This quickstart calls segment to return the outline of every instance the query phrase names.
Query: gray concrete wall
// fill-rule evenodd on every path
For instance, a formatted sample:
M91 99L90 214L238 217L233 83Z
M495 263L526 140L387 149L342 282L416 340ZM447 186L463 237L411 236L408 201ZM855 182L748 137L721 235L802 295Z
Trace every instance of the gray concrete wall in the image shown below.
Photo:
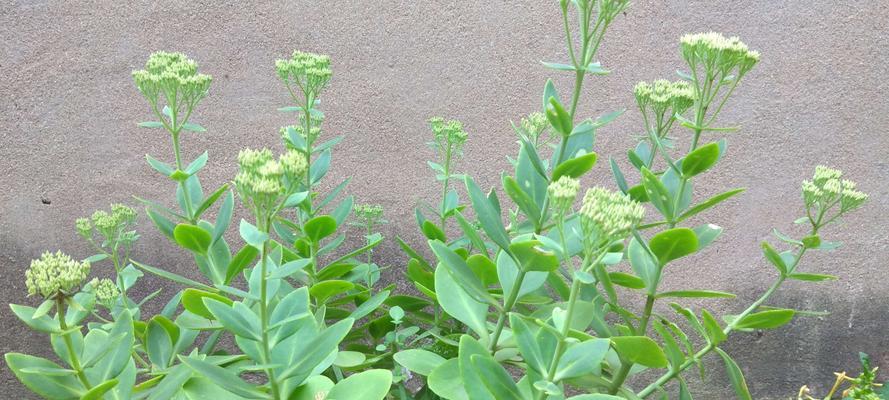
M471 135L459 168L474 175L483 186L493 186L516 148L508 123L537 108L544 81L552 76L562 91L570 90L570 77L541 68L538 60L565 61L557 1L341 1L330 2L286 1L244 3L235 1L121 2L6 1L0 8L0 283L0 303L26 302L23 271L44 249L60 249L81 257L90 254L73 230L73 221L113 202L132 202L131 194L153 199L171 199L171 186L144 163L145 153L170 159L170 141L161 131L136 129L135 123L149 118L146 104L133 87L129 71L141 66L150 52L161 49L187 52L216 80L193 120L208 128L206 135L186 135L184 150L190 159L208 148L212 159L202 176L206 187L219 185L235 175L235 156L240 148L277 145L277 128L289 121L275 110L289 99L274 74L273 61L296 49L328 53L333 58L334 80L323 101L327 132L348 137L337 151L329 182L352 176L350 191L361 201L385 204L390 223L383 232L389 238L399 235L422 245L411 216L417 201L433 201L439 193L425 162L432 154L424 121L432 114L460 118ZM762 53L762 63L746 78L721 120L744 129L730 135L730 152L717 171L701 177L697 199L727 188L748 187L748 192L706 216L706 220L727 228L718 245L672 269L667 284L673 287L703 287L736 291L740 299L713 303L720 312L737 311L759 294L775 275L760 256L759 245L773 227L799 234L791 223L800 213L799 184L819 162L838 166L873 197L869 205L825 233L827 239L846 242L842 249L806 259L805 269L841 275L843 280L818 285L790 283L771 303L833 312L825 318L797 320L783 330L733 337L727 349L738 358L758 399L791 395L802 384L828 385L835 370L855 369L856 351L868 351L889 371L889 292L886 284L889 159L889 84L887 79L889 3L885 1L637 1L611 30L598 58L614 74L589 79L579 113L587 117L631 106L634 82L670 76L682 65L676 44L681 33L714 30L737 35ZM143 217L143 237L134 255L150 264L196 277L190 258L163 239ZM5 307L0 312L0 350L47 354L47 338L28 331ZM599 132L597 150L603 155L621 158L640 128L640 117L632 111ZM388 279L397 279L405 259L391 240L383 246L379 260L395 267ZM2 364L0 378L3 398L31 398ZM715 368L703 398L719 398L729 390L720 368ZM612 184L605 163L598 165L585 184ZM165 283L146 278L138 292L143 296Z

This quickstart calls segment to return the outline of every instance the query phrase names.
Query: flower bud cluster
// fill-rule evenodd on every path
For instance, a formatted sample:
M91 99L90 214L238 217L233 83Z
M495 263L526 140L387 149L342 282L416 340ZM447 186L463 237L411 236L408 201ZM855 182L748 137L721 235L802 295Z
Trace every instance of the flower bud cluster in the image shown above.
M75 224L78 234L89 241L93 240L95 234L98 234L102 240L102 246L119 244L130 245L138 239L138 234L132 228L136 225L137 215L136 211L132 208L123 204L112 204L110 212L103 210L98 210L94 212L90 218L80 218L76 220Z
M376 204L358 204L354 206L354 214L356 219L363 225L370 228L384 222L383 218L383 206Z
M752 50L737 37L727 38L720 33L711 32L707 33L686 34L680 38L682 56L691 67L700 66L709 71L717 71L726 76L736 70L739 77L743 75L750 70L759 62L760 56L759 52Z
M645 209L641 204L631 199L627 195L599 187L588 189L584 197L580 213L582 229L587 236L598 233L598 241L606 244L626 237L643 219Z
M197 72L198 64L183 53L158 51L152 54L149 58L143 70L136 70L131 73L138 89L149 101L156 108L159 97L162 93L170 106L183 104L188 107L192 107L205 97L212 81L212 77Z
M650 111L657 118L661 118L666 112L668 117L672 117L675 113L682 113L693 105L696 97L692 85L684 81L671 82L667 80L657 80L653 82L639 82L634 88L634 94L639 108L644 112Z
M105 278L101 279L95 278L90 283L93 289L97 301L107 308L111 308L116 302L120 294L118 286L110 279Z
M318 97L320 93L329 83L332 73L330 66L330 57L326 55L322 55L311 53L298 51L294 51L290 59L280 59L276 61L276 72L280 79L289 87L294 91L294 86L301 90L302 94L313 99Z
M242 198L251 202L256 206L264 210L274 206L278 203L280 197L288 194L302 181L308 168L308 164L304 153L297 150L288 150L276 160L269 149L256 150L244 149L238 155L239 172L234 179L235 184Z
M28 291L29 296L34 295L39 295L45 298L50 298L59 295L67 296L73 294L80 286L90 272L90 265L88 261L79 262L74 260L69 256L59 251L55 253L44 252L40 259L32 260L29 269L25 272Z
M548 194L553 206L557 213L562 214L566 213L572 207L580 188L580 181L568 176L561 176L560 178L548 186Z
M549 125L548 121L543 113L535 112L521 119L520 124L521 131L531 140L531 142L536 144Z
M461 122L456 120L450 120L446 121L440 117L433 117L428 120L429 126L433 133L435 139L434 143L440 151L450 149L458 153L469 136L464 130Z
M815 208L821 212L825 212L839 203L839 213L841 214L858 208L867 201L868 195L855 189L857 183L842 178L843 173L839 170L820 165L816 167L812 181L807 180L802 183L802 193L807 209Z

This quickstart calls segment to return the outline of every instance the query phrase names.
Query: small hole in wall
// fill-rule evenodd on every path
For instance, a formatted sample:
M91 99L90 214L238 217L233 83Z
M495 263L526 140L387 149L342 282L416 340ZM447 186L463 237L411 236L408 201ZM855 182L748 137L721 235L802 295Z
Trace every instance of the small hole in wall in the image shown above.
M44 195L42 196L41 197L41 203L45 205L49 205L51 204L51 200L47 197Z

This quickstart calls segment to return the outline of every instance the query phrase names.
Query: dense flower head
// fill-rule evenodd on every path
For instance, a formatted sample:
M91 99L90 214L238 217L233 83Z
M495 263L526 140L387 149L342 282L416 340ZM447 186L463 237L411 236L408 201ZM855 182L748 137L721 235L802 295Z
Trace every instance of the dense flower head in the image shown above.
M298 148L294 144L289 132L291 130L304 141L309 142L313 142L322 134L321 126L324 120L323 114L319 113L313 113L307 122L304 114L300 113L299 116L299 124L285 126L280 128L280 133L285 145L289 148ZM307 132L305 127L309 127Z
M132 75L138 89L152 104L156 104L159 94L163 94L169 99L178 99L192 106L206 95L212 80L211 76L197 72L198 64L183 53L159 51L152 54L147 61L144 69L133 71Z
M100 235L107 245L114 242L129 244L135 241L138 237L135 231L131 230L135 225L137 218L137 212L132 208L124 204L116 203L111 205L110 211L100 210L95 211L89 218L80 218L75 221L75 226L79 235L89 240L92 240L94 231Z
M843 173L839 170L825 166L819 165L816 169L812 180L807 180L802 183L803 197L807 208L816 207L820 210L826 210L839 203L839 213L844 213L860 207L867 201L868 195L855 189L857 184L850 180L842 179Z
M594 232L598 233L600 240L611 241L624 238L631 230L641 222L644 216L644 207L624 194L599 187L589 188L585 194L580 212L582 226L586 235Z
M669 110L671 116L675 113L682 113L693 105L695 100L695 94L694 89L688 82L680 81L657 80L653 82L639 82L634 88L634 93L638 106L643 110L651 109L656 115L662 115Z
M759 52L752 50L737 37L725 37L720 33L710 32L706 33L687 34L681 37L680 41L683 58L692 66L700 65L706 68L713 68L725 74L737 68L740 76L752 69L759 61L760 56Z
M303 152L291 149L290 149L279 157L279 163L287 175L291 177L300 177L304 175L308 168L308 164L306 156Z
M88 261L79 262L74 260L69 256L59 251L55 253L44 252L40 259L32 260L29 268L26 272L26 284L29 295L39 295L45 298L51 298L58 294L69 295L78 289L89 273L90 265Z
M429 126L433 133L437 146L441 149L446 149L459 150L468 138L468 134L465 131L461 122L456 120L445 120L440 117L433 117L428 120Z
M522 118L519 125L522 131L526 135L531 139L533 143L536 143L537 141L547 128L549 124L544 114L539 112L534 112L525 117Z
M235 186L243 198L253 203L258 209L267 210L277 204L281 196L289 194L293 190L303 181L308 167L308 162L304 153L290 148L276 159L270 149L255 150L245 149L238 154L239 171L234 180Z
M109 308L111 308L116 301L120 294L119 288L117 286L111 279L104 278L102 279L94 278L90 283L96 296L96 300L101 304Z
M285 82L292 90L301 90L303 95L307 95L314 98L327 86L330 80L332 73L330 66L330 57L326 55L322 55L306 52L294 51L290 59L278 59L275 64L277 74L281 80ZM296 87L290 87L294 84Z
M382 206L378 204L356 204L354 207L354 216L356 220L353 224L363 226L368 228L372 228L378 224L386 222L383 219L383 213L384 211Z
M576 198L580 188L580 181L568 176L561 176L560 178L548 186L548 193L554 207L559 212L565 212L570 208Z

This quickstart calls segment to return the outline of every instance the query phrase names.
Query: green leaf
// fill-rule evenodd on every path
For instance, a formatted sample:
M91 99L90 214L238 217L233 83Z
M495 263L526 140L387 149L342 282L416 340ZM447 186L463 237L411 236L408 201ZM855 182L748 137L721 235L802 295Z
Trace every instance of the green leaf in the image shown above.
M163 321L168 322L164 316L155 316L148 324L145 341L147 353L151 363L163 369L168 367L173 356L173 347L175 343L175 339L170 336L170 331L167 330Z
M80 400L98 400L102 399L105 394L110 390L114 388L119 383L119 379L111 379L93 387L93 388L83 395Z
M548 120L555 131L565 137L569 136L573 128L573 122L571 116L556 98L550 98L548 103L545 108L545 113Z
M656 294L656 298L734 298L737 296L731 293L712 290L680 290L676 291L669 291Z
M686 211L678 217L676 222L680 222L695 215L716 205L736 195L745 191L747 189L738 188L714 196L694 206Z
M523 399L523 397L509 373L498 363L488 355L484 354L474 354L470 356L471 363L483 384L495 399L503 399L518 400Z
M353 283L341 280L327 280L329 281L318 282L310 288L310 293L312 297L316 299L319 304L323 304L329 299L340 294L347 292L355 287Z
M437 367L429 374L427 384L432 391L443 399L458 400L469 400L462 378L458 359L454 358L447 361Z
M556 382L566 379L592 374L599 375L602 362L609 350L611 340L603 338L594 338L570 345L561 358L559 362L556 374L554 378Z
M574 178L579 178L592 169L596 162L597 158L597 153L591 152L563 162L554 168L552 181L556 181L563 176L568 176Z
M723 228L713 224L704 224L693 229L698 239L699 244L698 249L699 251L709 245L719 237L723 231Z
M228 193L229 188L228 184L223 184L222 186L205 199L201 204L194 212L195 218L201 218L199 217L210 208L223 194ZM215 242L219 236L216 236L216 230L214 229L213 241ZM219 219L217 222L221 222Z
M623 336L619 337L612 337L611 342L617 352L627 361L649 367L656 368L663 368L667 366L667 360L664 352L657 343L650 338L645 336Z
M479 279L468 265L465 260L443 243L439 241L434 241L430 240L429 244L433 252L439 260L443 270L449 274L454 282L459 284L472 298L479 302L485 302L496 303L488 293L486 289L482 287Z
M331 388L324 399L329 400L383 400L388 393L392 382L392 374L389 370L375 369L365 371L352 375L341 381Z
M629 261L633 270L644 283L648 290L649 294L653 294L656 289L659 282L660 270L656 262L645 246L633 237L630 242L627 250Z
M146 213L149 218L160 231L167 237L172 240L174 240L173 232L175 228L175 224L171 221L165 217L156 212L150 208L146 208Z
M341 368L353 368L359 366L365 362L367 358L364 353L359 352L355 351L339 351L333 364L334 365Z
M264 244L269 238L268 234L260 231L257 227L242 219L239 226L239 231L240 235L247 244L261 250Z
M184 285L212 291L213 288L193 280L181 276L177 274L134 261L131 260L132 263L141 269L161 277Z
M254 261L260 253L260 249L251 245L243 246L229 263L226 270L226 276L225 283L229 284L240 272Z
M268 399L267 395L255 387L244 381L234 372L213 364L209 362L192 357L186 357L180 356L179 359L186 365L196 372L202 375L223 388L239 396L254 399Z
M231 306L234 302L226 297L213 293L192 288L188 288L183 291L181 298L181 302L184 308L190 312L208 319L215 319L210 310L204 305L203 298L210 298Z
M839 278L833 275L810 273L794 273L787 276L790 279L812 282L820 282L828 280L836 280Z
M330 235L336 231L337 225L336 220L332 217L328 215L320 215L307 221L304 226L304 231L307 237L316 243L317 243L322 239Z
M693 253L697 250L699 245L697 236L693 230L686 228L673 228L659 233L652 237L649 242L649 247L654 254L658 259L661 265L664 265L671 261Z
M748 315L741 320L735 323L735 327L739 329L773 329L784 325L790 322L796 313L795 310L789 309L773 309Z
M196 253L206 255L212 240L211 234L202 228L195 225L185 224L178 224L173 231L175 241L182 247Z
M644 281L638 277L633 275L621 272L611 272L608 274L610 279L613 284L621 286L632 289L642 289L646 287L646 285Z
M504 174L502 178L502 182L504 190L507 194L516 204L522 211L534 224L538 224L540 219L540 211L539 207L529 195L525 192L514 178L508 175Z
M147 121L145 122L141 122L137 124L138 127L145 128L164 128L164 124L162 122L156 121Z
M423 222L421 230L425 237L430 240L438 240L444 242L448 241L445 234L436 224L429 220Z
M547 62L541 61L541 65L542 64L546 67L551 69L563 71L576 71L576 67L573 65L558 63Z
M29 389L38 395L48 399L76 399L86 392L77 378L72 375L48 375L35 371L46 370L61 370L60 366L46 359L18 353L6 353L4 357L7 365L16 377Z
M738 398L742 400L752 400L752 397L747 386L746 381L740 368L729 355L719 348L715 348L716 352L722 357L728 374L733 387Z
M312 400L323 399L334 385L334 384L328 377L321 375L317 375L307 378L306 381L294 390L288 400Z
M197 124L193 123L186 123L181 126L181 128L187 131L195 132L199 133L206 132L205 128Z
M460 285L453 275L448 272L448 268L443 266L435 269L435 289L437 293L441 293L438 300L443 310L448 314L464 324L474 331L481 337L488 337L487 318L488 304L477 300L470 296L465 289L466 285Z
M384 303L389 296L390 292L389 289L376 294L372 297L359 305L349 316L355 320L360 319L368 315L378 308L382 304Z
M545 86L543 95L542 100L542 111L545 111L550 103L550 100L553 99L559 100L558 94L551 79L547 79Z
M346 318L325 329L298 351L295 358L296 361L290 365L278 376L278 380L281 381L292 379L297 382L305 380L311 373L316 368L335 351L337 351L338 345L349 332L354 322L352 318Z
M60 330L58 321L46 315L40 316L35 318L34 315L37 314L37 309L28 306L13 304L8 305L15 315L28 326L35 330L46 333L56 333Z
M720 156L720 150L718 142L712 142L696 149L684 157L681 164L682 173L684 177L689 178L699 174L707 170L716 164Z
M433 370L445 362L447 360L435 353L421 349L407 349L399 352L393 355L393 359L399 364L413 372L425 376L429 376Z
M256 341L260 340L258 317L248 308L243 303L237 302L232 305L210 298L204 298L203 301L206 307L212 314L226 329L239 336Z
M788 267L785 263L781 256L771 247L769 243L763 241L761 245L764 254L766 258L782 275L786 275L788 271Z
M534 334L522 319L519 314L514 313L510 313L510 324L519 350L526 364L532 369L543 376L547 373L549 366L549 360L545 358Z
M725 334L723 329L718 322L706 309L702 309L701 313L703 320L703 325L706 330L708 339L713 345L717 345L723 342L727 339L727 335Z
M672 199L667 189L661 181L649 170L643 166L641 169L643 187L649 200L656 209L667 219L671 220L674 212Z
M169 165L160 161L155 159L149 155L146 154L146 159L150 166L157 171L163 175L168 177L172 176L176 169Z
M520 263L519 267L525 271L536 271L549 272L558 269L559 265L559 261L558 257L555 253L544 248L542 243L537 240L530 240L510 244L509 249Z
M509 238L503 225L500 214L495 207L470 177L466 176L465 182L475 213L484 230L492 241L502 248L507 249L509 245Z

